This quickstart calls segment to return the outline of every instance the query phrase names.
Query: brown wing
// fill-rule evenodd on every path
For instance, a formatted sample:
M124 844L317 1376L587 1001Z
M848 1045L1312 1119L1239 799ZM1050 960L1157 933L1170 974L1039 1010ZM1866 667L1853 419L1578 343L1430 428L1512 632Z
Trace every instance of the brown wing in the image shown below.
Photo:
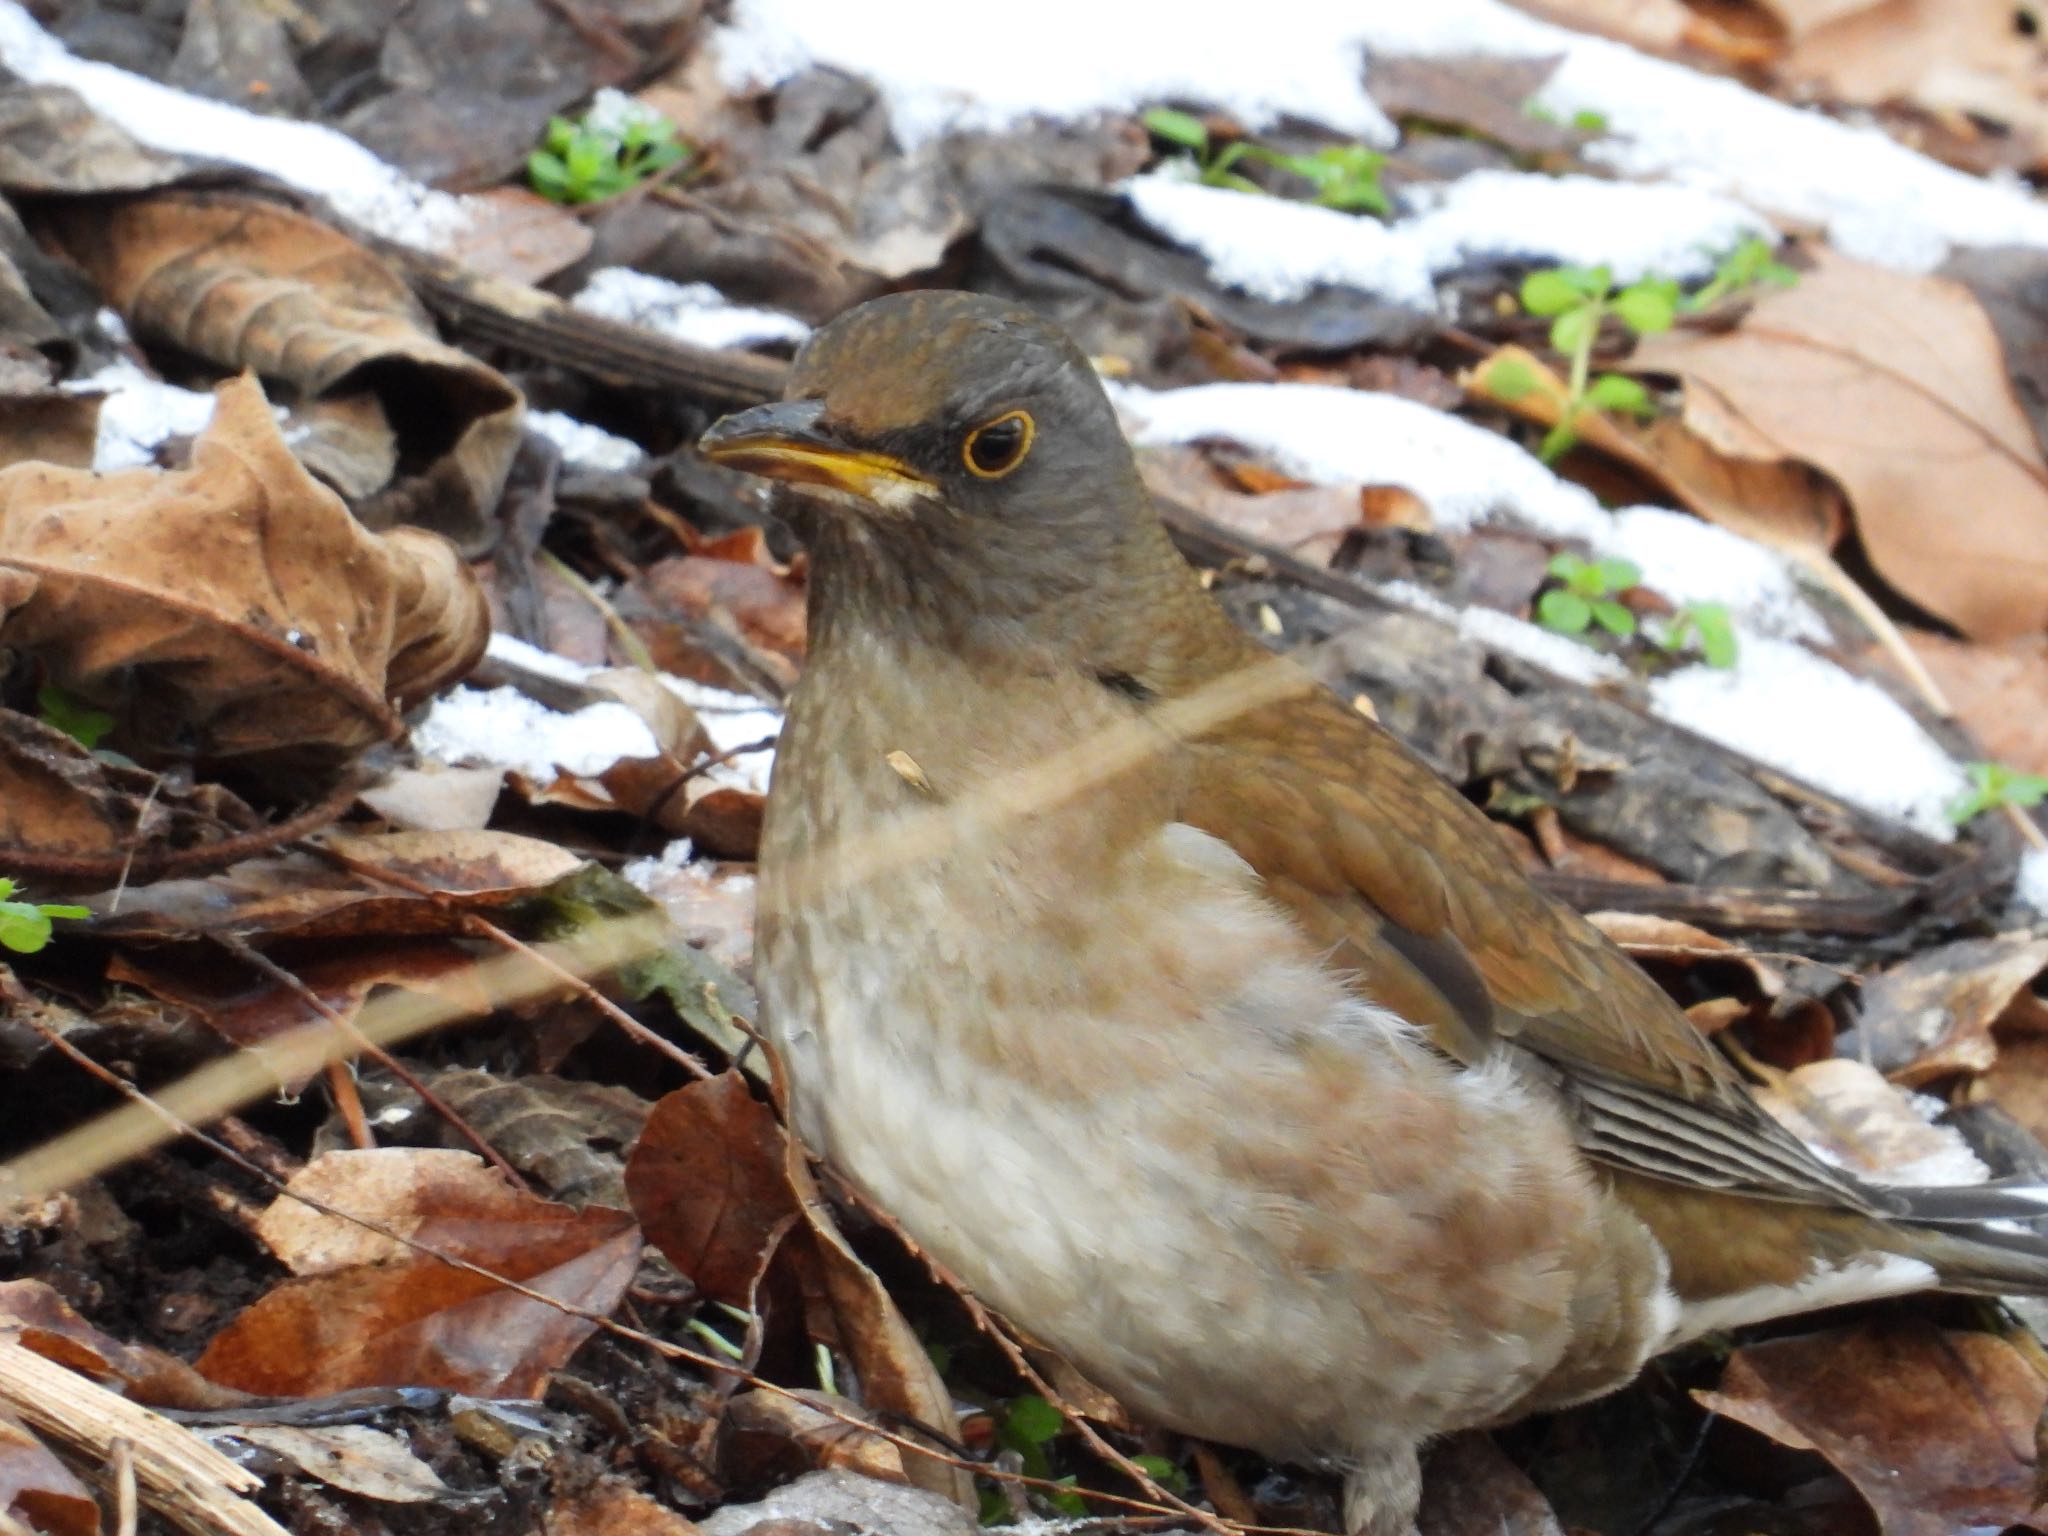
M1420 1026L1449 1055L1470 1065L1504 1044L1526 1050L1572 1106L1587 1153L1616 1166L1683 1184L1864 1209L1883 1205L1880 1197L1820 1161L1757 1106L1727 1061L1642 970L1581 918L1527 881L1489 820L1390 734L1319 689L1256 710L1191 739L1187 795L1180 818L1231 844L1368 995Z

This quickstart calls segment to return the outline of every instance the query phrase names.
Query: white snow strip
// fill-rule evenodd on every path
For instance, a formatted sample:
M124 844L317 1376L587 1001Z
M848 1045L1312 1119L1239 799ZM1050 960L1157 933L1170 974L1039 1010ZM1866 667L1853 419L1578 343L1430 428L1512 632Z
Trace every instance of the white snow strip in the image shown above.
M525 417L526 426L559 448L565 464L594 471L630 472L644 465L647 456L638 444L560 412L545 410L529 410Z
M326 200L338 213L378 234L419 248L442 249L469 221L462 199L423 187L342 133L314 124L263 116L172 88L108 65L79 59L39 26L19 3L0 0L0 64L30 83L64 86L76 90L89 106L146 145L162 151L237 164L268 175Z
M1164 100L1200 101L1220 107L1254 127L1268 126L1284 112L1314 120L1376 143L1391 143L1394 129L1361 90L1361 44L1380 5L1319 0L1265 0L1254 13L1226 20L1213 11L1155 0L1034 0L1027 15L999 6L961 6L954 0L892 0L887 5L830 0L735 0L729 25L717 34L717 63L722 79L734 87L769 87L814 64L836 66L872 79L884 95L897 139L913 149L950 130L1000 130L1032 117L1072 119Z
M2037 913L2048 917L2048 849L2030 849L2021 856L2015 890L2016 899Z
M782 724L782 713L757 699L663 673L658 680L695 712L718 753L777 736ZM540 649L503 633L492 633L486 653L494 659L567 682L582 683L599 670ZM765 793L775 754L771 748L741 754L707 771L709 782Z
M174 436L198 434L211 422L215 403L213 394L183 389L152 377L125 358L119 358L94 374L64 383L64 390L75 393L105 392L98 418L93 467L99 474L150 465L158 446Z
M1791 566L1773 550L1701 518L1659 507L1637 506L1615 511L1610 527L1591 541L1597 555L1627 559L1644 571L1651 587L1675 604L1720 603L1761 633L1789 639L1824 639L1826 627L1813 607L1800 595Z
M2026 192L1949 169L1884 137L1616 44L1537 20L1495 0L1269 0L1224 39L1181 0L1038 0L1028 27L1002 6L961 7L950 0L893 0L885 7L834 0L737 0L716 44L720 71L730 83L768 87L815 63L866 76L880 89L898 139L911 148L953 129L997 129L1037 116L1070 120L1169 100L1218 107L1258 130L1287 113L1381 145L1391 129L1362 86L1367 54L1434 56L1477 54L1561 60L1539 101L1560 116L1598 111L1610 126L1588 155L1626 174L1725 194L1777 219L1822 225L1844 253L1905 270L1928 270L1958 243L2048 246L2048 211ZM1642 232L1607 223L1587 231L1587 251L1632 249Z
M1943 811L1965 785L1963 772L1905 710L1875 684L1856 677L1798 645L1738 626L1738 662L1731 672L1694 665L1651 682L1649 695L1654 712L1876 813L1894 817L1935 839L1952 841L1956 830Z
M1464 636L1481 645L1516 656L1588 686L1626 679L1628 672L1618 659L1577 639L1549 631L1501 611L1480 606L1456 608L1420 586L1396 579L1382 584L1379 590L1388 598L1418 612L1453 623Z
M1687 280L1710 275L1717 255L1768 226L1758 215L1726 197L1687 187L1493 171L1473 172L1423 200L1425 210L1391 224L1285 199L1258 198L1247 208L1247 194L1201 185L1164 170L1126 182L1122 190L1136 212L1159 233L1205 257L1211 278L1262 299L1281 303L1304 296L1319 284L1346 285L1413 308L1434 304L1433 278L1479 262L1520 259L1549 264L1608 265L1623 284L1652 273Z
M489 658L563 682L579 684L584 682L599 669L547 651L502 632L493 632L488 640L486 654Z
M414 746L421 755L450 765L491 766L518 772L541 786L552 783L560 774L586 778L596 776L624 759L657 757L660 749L648 724L624 704L606 701L569 713L553 711L510 686L486 690L463 687L437 700L411 734Z
M581 120L582 126L589 132L621 137L634 126L655 127L668 121L662 113L625 92L613 87L603 87L594 94Z
M1311 481L1403 486L1427 504L1437 528L1454 533L1497 519L1510 519L1554 537L1596 539L1609 529L1609 517L1588 492L1555 476L1531 455L1510 440L1436 409L1396 395L1321 385L1218 384L1163 391L1112 385L1111 390L1132 440L1141 445L1184 444L1209 439L1231 440L1272 459L1284 471Z
M749 696L732 693L669 674L661 674L661 682L696 713L718 753L776 737L783 723L780 712ZM741 753L710 769L706 776L712 782L766 794L775 757L772 745L764 750Z
M751 347L767 343L800 343L810 335L810 327L798 318L780 312L730 304L717 289L706 283L681 284L626 268L604 268L595 273L571 302L574 309L663 334L705 348Z

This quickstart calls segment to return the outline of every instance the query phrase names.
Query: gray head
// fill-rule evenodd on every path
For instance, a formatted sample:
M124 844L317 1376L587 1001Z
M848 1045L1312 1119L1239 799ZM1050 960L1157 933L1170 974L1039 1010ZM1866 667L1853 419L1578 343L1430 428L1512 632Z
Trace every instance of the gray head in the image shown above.
M730 415L707 430L699 446L715 461L803 486L816 500L803 522L823 586L879 586L869 597L899 606L1021 618L1108 578L1118 549L1132 540L1156 541L1155 521L1113 410L1089 362L1059 328L1019 305L972 293L938 291L882 297L849 311L818 332L796 358L783 401Z

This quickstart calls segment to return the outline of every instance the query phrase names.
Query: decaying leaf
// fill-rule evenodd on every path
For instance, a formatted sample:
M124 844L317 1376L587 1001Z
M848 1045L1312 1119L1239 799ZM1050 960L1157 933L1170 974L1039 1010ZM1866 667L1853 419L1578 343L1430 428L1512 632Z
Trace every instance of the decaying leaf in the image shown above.
M0 1514L48 1536L99 1536L101 1525L99 1507L89 1491L45 1445L13 1417L0 1412Z
M642 1239L628 1214L595 1207L579 1211L518 1192L496 1176L450 1169L464 1154L407 1150L327 1154L301 1172L291 1187L317 1188L333 1207L378 1221L429 1247L490 1271L485 1275L412 1250L380 1262L350 1262L391 1248L357 1244L353 1223L292 1217L275 1208L281 1253L308 1269L257 1300L213 1340L198 1365L214 1381L269 1395L315 1395L369 1386L425 1385L489 1396L535 1396L597 1325L580 1315L507 1289L510 1280L571 1307L602 1315L616 1305L637 1264Z
M1423 1500L1416 1525L1421 1536L1563 1536L1563 1529L1546 1499L1524 1472L1508 1459L1484 1432L1473 1431L1450 1437L1433 1449L1426 1464Z
M307 1476L348 1493L385 1503L424 1503L448 1499L454 1491L395 1435L361 1424L299 1426L282 1424L230 1423L205 1431L209 1441L232 1440L266 1451Z
M2008 1007L2048 966L2048 940L2019 932L1990 939L1966 940L1927 949L1865 981L1859 1025L1873 1063L1895 1081L1910 1087L1960 1073L1982 1073L1991 1067L1999 1051L1991 1029Z
M1995 1334L1937 1329L1924 1321L1894 1318L1842 1329L1771 1340L1736 1350L1716 1391L1695 1393L1703 1405L1793 1448L1818 1451L1860 1491L1875 1513L1884 1536L1951 1536L1960 1531L1994 1530L2028 1521L2035 1508L2034 1427L2048 1397L2048 1386L2024 1355Z
M1740 427L1744 442L1759 450L1738 455L1798 461L1824 471L1843 487L1871 562L1896 589L1973 637L1994 639L2048 628L2048 463L2010 389L1997 336L1977 301L1957 282L1877 269L1817 248L1813 268L1794 287L1765 292L1735 329L1716 334L1681 329L1643 339L1631 363L1640 371L1677 375L1686 386L1688 423L1698 394Z
M209 761L284 756L332 761L399 733L398 711L468 670L488 639L488 611L474 579L441 537L409 529L372 534L304 470L283 442L260 388L246 377L221 386L216 419L197 442L187 471L136 470L108 475L31 463L0 471L0 641L39 660L57 687L116 716L115 737L133 758L179 755Z
M558 1495L542 1516L541 1536L697 1536L698 1527L683 1516L619 1481L605 1481Z
M220 1409L244 1402L242 1396L208 1381L184 1361L152 1346L125 1344L90 1324L46 1282L31 1280L0 1282L0 1332L15 1335L26 1348L101 1382L116 1382L124 1395L150 1406L189 1409Z
M650 1114L626 1167L626 1189L648 1239L708 1298L747 1307L774 1252L799 1212L784 1169L785 1134L770 1108L753 1097L742 1074L729 1072L665 1095Z
M360 501L359 514L374 528L406 523L434 529L474 554L493 540L487 519L503 487L522 432L523 398L499 373L437 340L428 317L403 281L380 260L328 226L270 202L244 195L178 191L125 200L79 200L50 207L40 215L39 232L87 271L139 338L166 343L232 372L253 371L296 400L354 403L353 431L314 440L313 462Z
M1934 1184L1968 1182L1985 1172L1959 1134L1951 1128L1930 1123L1897 1089L1872 1067L1848 1058L1834 1058L1800 1067L1756 1091L1758 1099L1771 1114L1801 1138L1823 1149L1857 1174L1888 1182Z

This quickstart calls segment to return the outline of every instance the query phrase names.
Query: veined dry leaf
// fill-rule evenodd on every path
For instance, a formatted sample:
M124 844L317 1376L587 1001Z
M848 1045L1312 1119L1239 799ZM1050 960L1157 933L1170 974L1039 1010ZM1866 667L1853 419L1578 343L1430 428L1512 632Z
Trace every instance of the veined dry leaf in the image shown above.
M409 529L370 533L289 453L256 382L245 377L221 385L215 419L195 445L191 468L173 473L144 469L106 475L33 463L0 471L0 642L39 658L58 687L117 716L117 738L131 756L146 760L166 753L215 761L276 755L331 763L400 732L398 710L464 673L481 653L489 631L486 605L474 578L440 536Z
M761 1276L799 1211L784 1169L786 1135L770 1108L753 1097L741 1073L728 1072L669 1093L654 1106L626 1164L628 1198L649 1240L707 1297L741 1307L752 1305Z
M395 1435L361 1424L309 1425L230 1423L202 1431L209 1442L230 1439L268 1451L304 1474L330 1486L363 1498L390 1503L425 1503L450 1498L454 1491Z
M378 258L323 223L248 195L177 191L124 200L82 200L51 206L39 214L38 232L86 270L140 339L165 342L231 371L249 370L286 386L297 398L370 404L397 440L394 455L357 419L353 433L368 456L360 467L336 466L337 482L356 489L396 464L404 476L360 503L358 512L371 527L410 523L444 533L471 555L488 547L495 533L487 520L503 487L523 430L523 398L498 372L438 340L426 313L405 283ZM324 444L330 455L342 447L339 437Z
M2004 126L2034 141L2037 157L2048 129L2048 99L2039 38L2014 20L2022 9L2009 0L1762 0L1785 21L1791 45L1774 70L1779 80L1836 103L1866 106L1903 103L1933 114L1964 114Z
M1418 1536L1563 1536L1563 1527L1545 1497L1528 1476L1507 1457L1484 1431L1469 1431L1449 1437L1432 1448L1425 1464L1423 1498L1417 1521Z
M1674 374L1693 392L1708 389L1753 443L1773 457L1809 463L1835 479L1848 494L1859 531L1874 566L1897 590L1976 638L1999 638L2048 628L2048 464L2010 389L1997 337L1977 301L1958 283L1871 268L1818 248L1814 268L1794 287L1763 294L1737 328L1719 335L1678 330L1644 339L1630 363L1638 371Z
M0 1412L0 1513L46 1536L98 1536L102 1528L98 1504L89 1491L39 1439L12 1416Z
M1988 939L1965 940L1924 950L1865 981L1858 1025L1873 1064L1895 1081L1911 1087L1963 1072L1981 1073L1990 1069L1999 1052L1991 1030L2010 1005L2048 966L2048 939L2017 932Z
M356 868L338 868L328 860L302 852L246 861L207 879L164 880L125 894L118 910L101 919L106 933L122 937L189 939L229 926L245 938L278 937L309 939L442 935L465 932L464 912L501 910L580 868L580 858L556 844L505 832L474 830L451 832L406 832L329 838L327 845ZM430 897L376 878L381 871L426 886Z
M1979 1178L1983 1171L1957 1130L1929 1122L1912 1107L1902 1091L1865 1063L1844 1057L1810 1063L1755 1091L1758 1099L1778 1121L1810 1144L1820 1147L1859 1176L1903 1184L1955 1182L1954 1173L1974 1170Z
M505 1279L583 1311L604 1315L616 1305L636 1266L643 1243L629 1214L595 1207L580 1211L524 1194L495 1176L451 1171L451 1158L483 1166L462 1154L399 1149L325 1154L292 1180L339 1209L368 1217L490 1273L458 1267L409 1249L385 1262L347 1262L363 1253L392 1250L357 1246L354 1223L286 1215L287 1195L273 1208L281 1249L313 1272L282 1283L243 1312L209 1346L198 1367L214 1381L267 1395L308 1396L373 1386L432 1385L484 1396L534 1396L597 1326L580 1315L509 1290Z
M683 1516L622 1482L609 1479L558 1494L542 1515L541 1536L697 1536L700 1528Z
M0 1334L14 1334L24 1347L97 1381L117 1381L124 1396L153 1407L198 1410L216 1410L240 1405L246 1398L206 1380L184 1361L152 1346L127 1344L108 1335L84 1319L48 1283L31 1280L0 1282Z
M1883 1536L1944 1536L2030 1523L2035 1492L2035 1424L2048 1397L2048 1386L2021 1352L1993 1333L1939 1330L1924 1321L1897 1317L1848 1328L1771 1340L1735 1351L1716 1391L1694 1393L1702 1404L1795 1449L1817 1451L1857 1488L1875 1512Z

